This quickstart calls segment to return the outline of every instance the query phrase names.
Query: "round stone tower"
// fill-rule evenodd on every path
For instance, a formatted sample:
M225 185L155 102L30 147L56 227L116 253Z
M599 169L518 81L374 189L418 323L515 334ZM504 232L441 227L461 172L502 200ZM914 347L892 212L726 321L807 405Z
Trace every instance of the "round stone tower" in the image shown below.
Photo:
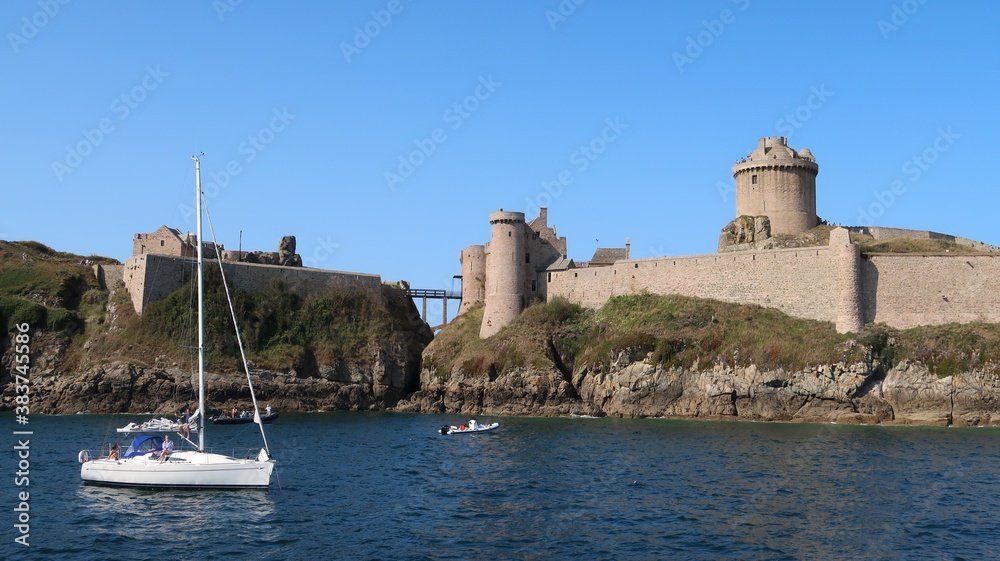
M818 222L816 211L816 179L818 167L810 151L806 148L798 152L788 146L786 137L759 138L758 148L734 165L733 174L736 184L737 216L769 216L772 234L795 234L814 228Z
M460 257L462 279L461 288L461 302L458 315L463 314L473 307L484 302L485 294L486 264L486 258L485 245L472 245L467 247L461 252Z
M525 214L520 212L506 212L501 209L490 214L491 240L488 245L486 255L486 270L485 311L480 333L480 338L486 338L494 334L517 317L522 310L525 297L524 291L525 259Z

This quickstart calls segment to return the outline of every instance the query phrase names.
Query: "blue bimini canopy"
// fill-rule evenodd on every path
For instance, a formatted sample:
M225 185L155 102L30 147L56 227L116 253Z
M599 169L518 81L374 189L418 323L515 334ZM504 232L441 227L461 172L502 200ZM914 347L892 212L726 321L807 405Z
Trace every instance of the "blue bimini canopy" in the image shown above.
M132 442L122 458L129 458L144 455L150 452L162 450L163 437L159 436L142 435L134 438Z

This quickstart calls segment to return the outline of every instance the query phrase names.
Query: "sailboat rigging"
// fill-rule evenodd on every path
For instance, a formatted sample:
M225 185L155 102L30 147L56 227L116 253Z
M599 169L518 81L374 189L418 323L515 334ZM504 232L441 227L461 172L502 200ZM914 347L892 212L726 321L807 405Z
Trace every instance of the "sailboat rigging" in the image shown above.
M178 450L164 455L164 437L144 435L136 437L124 453L112 454L105 458L92 459L88 450L81 451L78 456L81 463L81 478L84 483L114 486L188 488L268 488L275 463L270 455L238 328L236 334L254 406L254 418L260 427L263 446L255 458L241 459L206 451L206 423L201 422L196 450ZM199 156L192 156L195 162L197 246L198 336L198 380L199 412L204 420L205 402L204 346L204 266L202 220L202 191ZM238 325L223 270L222 281L230 307L234 328Z

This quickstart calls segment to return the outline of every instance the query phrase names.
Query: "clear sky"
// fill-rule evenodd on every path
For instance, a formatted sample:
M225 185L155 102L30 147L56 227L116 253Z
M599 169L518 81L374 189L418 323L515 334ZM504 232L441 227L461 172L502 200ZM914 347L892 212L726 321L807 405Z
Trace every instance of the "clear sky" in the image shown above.
M587 261L597 247L622 246L629 236L635 258L715 252L720 229L735 215L731 165L754 148L760 136L784 135L794 149L810 148L819 163L818 213L830 222L930 229L1000 245L996 224L997 107L1000 3L891 0L824 2L744 0L613 2L607 0L272 2L245 0L134 2L62 0L5 0L0 11L3 131L0 153L0 239L40 241L59 250L127 259L133 235L166 225L192 232L193 153L203 152L204 182L221 244L242 248L274 251L281 235L294 235L307 266L380 274L386 280L406 279L417 288L451 288L461 248L489 240L488 213L500 208L536 215L538 206L549 207L549 222L568 238L570 258Z

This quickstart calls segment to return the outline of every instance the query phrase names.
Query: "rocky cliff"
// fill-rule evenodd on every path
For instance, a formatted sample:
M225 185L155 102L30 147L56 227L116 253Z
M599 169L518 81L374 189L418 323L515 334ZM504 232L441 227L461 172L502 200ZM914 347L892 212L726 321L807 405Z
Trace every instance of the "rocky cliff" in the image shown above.
M957 335L955 344L969 343L983 361L974 366L956 365L951 357L963 353L940 342L932 349L925 338L938 336L937 332L836 336L831 326L819 334L811 332L800 343L829 349L803 358L814 364L774 363L777 341L754 331L732 341L737 350L729 350L725 333L748 328L744 325L727 325L718 319L733 309L727 305L702 303L712 317L696 331L675 332L670 345L641 336L624 337L612 326L627 317L584 313L553 323L539 325L530 317L497 335L494 341L479 341L444 332L425 352L425 367L421 376L421 390L397 406L402 410L480 415L578 415L886 424L951 425L967 426L1000 425L1000 369L997 362L983 360L994 356L996 332L988 327L994 341L985 341L981 331ZM694 310L684 307L667 312L685 326L702 323ZM771 319L778 339L794 339L794 335L782 332L783 321ZM549 340L540 354L531 356L531 339ZM920 348L926 361L902 358L912 346ZM530 356L503 367L510 354ZM637 324L655 330L657 320L648 318ZM816 359L824 354L844 359L824 363ZM749 314L738 321L758 321L758 316ZM753 340L762 344L763 354L752 346ZM458 321L453 329L460 332L464 326ZM803 329L796 319L794 329Z
M39 244L0 242L0 322L6 326L0 341L0 410L12 410L15 404L13 325L30 324L30 404L32 413L176 413L197 403L191 293L190 287L181 288L142 317L136 316L123 285L102 288L88 265L92 259L59 253ZM418 387L422 351L433 335L402 286L384 285L380 296L340 289L323 294L299 295L288 291L279 283L258 294L234 293L258 400L282 411L389 409ZM227 336L206 339L209 411L250 407L250 393L240 364L221 289L206 293L206 305L216 326L227 327Z
M943 425L1000 425L1000 325L968 324L897 330L875 325L858 334L837 334L832 324L791 318L771 309L672 296L638 295L612 298L600 311L589 311L561 300L531 306L513 323L488 340L478 338L482 307L464 313L434 338L401 287L385 286L379 299L344 292L303 299L277 285L259 295L237 294L258 399L280 411L393 409L419 412L542 416L575 415ZM0 318L7 328L0 342L0 411L15 406L15 356L10 327L21 322L31 323L31 411L35 413L176 413L196 402L193 356L174 337L183 332L192 302L183 288L139 318L122 290L103 290L82 258L59 254L41 245L0 243L0 303ZM229 338L209 340L209 410L249 407L249 391ZM209 308L219 306L219 294L209 295Z
M886 372L879 368L873 371L863 364L837 364L820 366L790 373L761 371L755 367L735 368L720 366L707 370L665 369L650 362L649 356L633 362L625 351L618 356L609 371L585 370L574 374L572 385L553 370L517 369L491 380L487 377L473 378L454 377L444 381L426 377L422 390L398 406L400 410L488 415L555 416L574 415L713 419L957 426L1000 426L1000 379L977 372L939 378L923 366L905 361Z

